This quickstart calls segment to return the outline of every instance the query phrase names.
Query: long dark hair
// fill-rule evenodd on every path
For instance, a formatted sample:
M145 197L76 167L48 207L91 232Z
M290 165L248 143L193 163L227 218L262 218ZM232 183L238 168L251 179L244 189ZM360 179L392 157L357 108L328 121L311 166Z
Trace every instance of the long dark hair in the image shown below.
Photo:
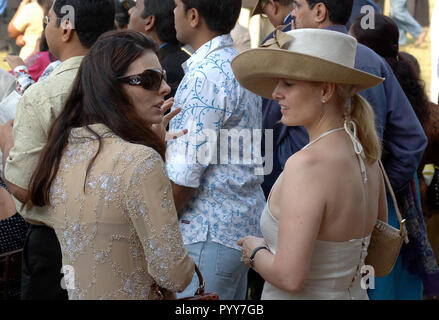
M145 51L150 50L157 53L157 49L153 40L135 31L111 31L101 36L84 58L79 69L70 94L61 112L50 129L47 144L43 149L35 171L31 179L29 187L33 204L39 206L45 206L50 204L50 188L58 172L63 152L67 144L69 135L72 128L84 126L99 139L99 147L96 154L89 164L85 180L91 167L102 147L102 138L88 126L95 123L103 123L117 135L128 142L148 146L156 150L164 161L166 148L165 144L145 123L136 112L128 97L123 90L119 78L124 75L131 63L141 56Z
M385 59L390 65L402 88L405 93L422 125L427 122L430 114L429 107L429 101L425 91L425 87L424 83L420 78L420 74L414 67L413 59L417 62L414 57L408 59L407 54L399 53L399 30L397 24L391 18L375 12L375 29L363 29L361 26L361 21L366 14L361 14L354 19L351 27L351 31L357 40L364 45L370 48Z

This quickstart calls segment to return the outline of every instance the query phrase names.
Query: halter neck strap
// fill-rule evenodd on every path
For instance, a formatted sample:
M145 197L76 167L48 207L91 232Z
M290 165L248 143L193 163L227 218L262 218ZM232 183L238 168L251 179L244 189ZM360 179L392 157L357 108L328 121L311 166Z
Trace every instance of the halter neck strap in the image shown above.
M306 146L301 149L304 150L324 137L332 133L344 130L350 138L353 144L354 150L357 156L359 162L360 168L363 178L364 185L367 183L367 176L366 169L364 161L365 156L364 154L364 150L360 142L357 137L357 128L355 122L351 120L349 121L346 120L344 123L344 127L335 128L326 132L309 142Z
M327 131L313 140L308 143L307 145L302 148L302 150L304 150L311 146L311 145L315 143L324 137L332 133L346 129L344 127L340 127L338 128L337 128Z

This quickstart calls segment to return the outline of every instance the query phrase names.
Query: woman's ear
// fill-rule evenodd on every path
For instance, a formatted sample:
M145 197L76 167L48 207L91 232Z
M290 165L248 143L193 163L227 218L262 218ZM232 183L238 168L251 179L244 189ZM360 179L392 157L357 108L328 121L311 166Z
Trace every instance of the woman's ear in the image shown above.
M321 99L322 103L325 103L331 100L333 97L335 93L336 88L336 84L334 83L328 83L326 82L322 84L321 89Z

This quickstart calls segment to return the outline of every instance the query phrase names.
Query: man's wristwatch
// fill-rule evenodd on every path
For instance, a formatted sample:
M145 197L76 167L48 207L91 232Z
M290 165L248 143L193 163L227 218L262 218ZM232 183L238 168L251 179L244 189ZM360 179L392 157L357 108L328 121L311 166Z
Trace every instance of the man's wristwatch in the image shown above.
M260 250L265 249L269 251L271 250L266 246L260 246L256 248L255 248L250 257L249 260L251 267L254 268L254 262L256 253Z

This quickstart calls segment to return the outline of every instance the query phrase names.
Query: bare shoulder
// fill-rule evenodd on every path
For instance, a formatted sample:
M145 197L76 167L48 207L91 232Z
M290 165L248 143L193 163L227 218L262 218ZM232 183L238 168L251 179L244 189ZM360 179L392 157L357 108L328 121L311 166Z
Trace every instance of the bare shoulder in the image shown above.
M324 159L318 151L314 149L307 149L299 152L290 157L287 161L285 165L284 174L287 177L291 177L293 176L297 178L304 177L308 177L320 174L322 167L325 167Z

